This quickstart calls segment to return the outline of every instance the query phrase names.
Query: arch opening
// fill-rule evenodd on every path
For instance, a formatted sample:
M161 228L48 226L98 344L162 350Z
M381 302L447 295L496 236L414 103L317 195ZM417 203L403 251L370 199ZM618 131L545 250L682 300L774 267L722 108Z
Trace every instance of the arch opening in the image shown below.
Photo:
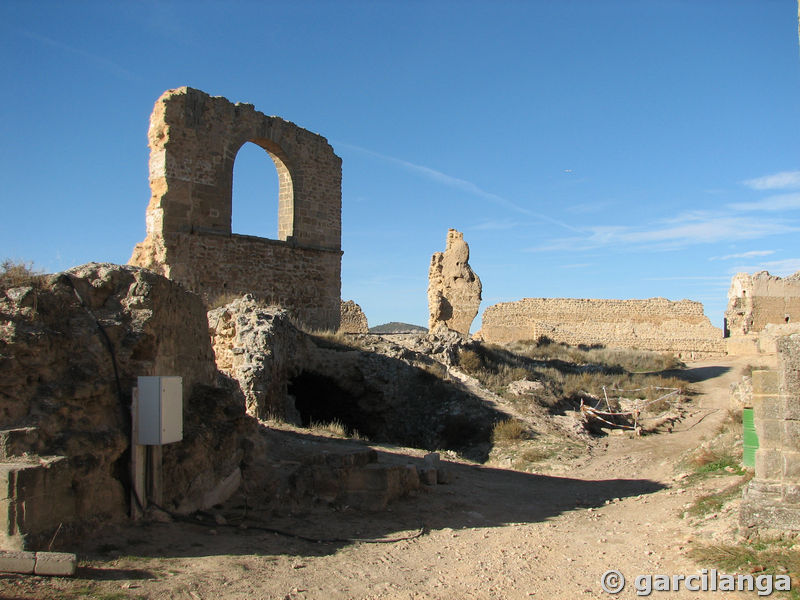
M279 148L267 140L252 139L242 145L236 155L233 167L231 211L231 233L241 234L286 241L292 234L293 208L293 187L289 170Z

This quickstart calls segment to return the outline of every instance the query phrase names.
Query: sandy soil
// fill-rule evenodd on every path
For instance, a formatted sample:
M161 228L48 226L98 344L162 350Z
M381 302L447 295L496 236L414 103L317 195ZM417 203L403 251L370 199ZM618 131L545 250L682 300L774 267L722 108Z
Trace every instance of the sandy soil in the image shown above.
M607 436L588 455L571 462L563 476L532 474L453 462L449 466L455 476L451 484L425 488L417 497L396 501L383 513L323 510L291 519L276 519L235 508L225 513L226 523L190 524L178 522L130 525L105 532L75 549L81 561L77 576L71 579L0 575L1 598L139 598L191 600L221 598L240 600L299 598L305 599L608 598L634 598L633 579L640 574L692 574L701 568L685 555L693 540L701 536L698 526L681 517L686 505L697 495L732 484L735 476L710 479L690 486L680 476L679 460L712 434L727 414L729 385L738 379L744 361L721 359L688 366L700 394L694 398L688 416L670 433L640 437ZM629 581L623 592L614 597L601 590L600 576L609 569L619 569ZM311 538L390 538L392 542L314 542L261 530L257 526L276 528ZM735 510L704 519L718 522L710 530L721 534L735 526ZM403 450L379 448L381 462L408 460ZM683 592L666 594L669 598L731 597L726 593Z

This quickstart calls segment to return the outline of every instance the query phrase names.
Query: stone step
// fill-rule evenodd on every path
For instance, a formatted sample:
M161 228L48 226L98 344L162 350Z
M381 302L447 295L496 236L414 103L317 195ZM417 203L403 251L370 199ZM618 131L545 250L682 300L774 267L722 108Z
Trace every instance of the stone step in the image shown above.
M27 549L31 541L52 535L62 523L69 523L75 519L75 496L72 486L72 472L67 458L62 456L51 456L34 458L0 461L0 550L20 550Z
M0 462L27 454L36 454L40 451L41 447L38 427L20 427L10 429L0 430Z

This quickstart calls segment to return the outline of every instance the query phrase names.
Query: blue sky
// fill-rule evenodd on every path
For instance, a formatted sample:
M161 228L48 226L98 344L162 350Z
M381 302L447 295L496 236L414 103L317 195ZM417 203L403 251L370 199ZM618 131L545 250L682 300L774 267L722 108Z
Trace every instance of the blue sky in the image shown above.
M795 0L532 0L525 2L364 1L274 2L59 2L6 0L0 4L0 40L3 93L0 99L2 206L0 257L29 260L51 272L93 260L125 263L145 232L144 214L148 199L146 130L154 102L164 90L186 85L283 117L326 137L343 160L343 298L359 301L373 325L392 320L427 324L427 271L431 253L443 249L448 226L462 230L471 248L471 264L483 281L484 305L529 297L649 298L701 300L714 324L720 326L733 273L765 269L784 276L800 269L800 58ZM274 168L264 152L245 145L235 164L234 232L275 237L278 185Z

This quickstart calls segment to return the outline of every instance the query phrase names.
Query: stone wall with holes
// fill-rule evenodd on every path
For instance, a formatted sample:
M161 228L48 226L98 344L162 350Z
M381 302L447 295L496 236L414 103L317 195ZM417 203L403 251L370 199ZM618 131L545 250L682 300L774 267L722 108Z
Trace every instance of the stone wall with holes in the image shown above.
M774 370L757 370L752 373L752 406L754 410L754 421L759 444L755 457L755 476L745 489L739 520L745 527L778 532L791 531L800 532L800 333L777 339L778 368Z
M151 115L149 129L151 198L146 213L147 238L135 247L129 264L147 267L185 285L212 304L220 297L248 293L286 308L296 320L314 329L337 329L340 317L341 253L341 161L325 138L282 119L256 111L252 104L235 103L188 87L166 91L158 100ZM233 165L237 152L248 141L262 147L276 165L279 183L277 240L234 234L231 230ZM264 210L276 210L269 202Z
M725 334L728 339L728 353L733 354L775 354L774 337L791 333L800 321L800 272L785 278L770 275L766 270L754 274L738 273L733 277L728 294L728 304L725 314Z
M575 299L552 298L527 298L515 302L501 303L488 307L482 315L482 326L476 337L490 343L506 343L521 340L535 340L541 336L572 345L600 345L617 348L632 348L663 352L671 352L688 359L722 355L726 352L721 330L712 326L705 314L701 303L687 300L673 301L662 298L639 300Z

